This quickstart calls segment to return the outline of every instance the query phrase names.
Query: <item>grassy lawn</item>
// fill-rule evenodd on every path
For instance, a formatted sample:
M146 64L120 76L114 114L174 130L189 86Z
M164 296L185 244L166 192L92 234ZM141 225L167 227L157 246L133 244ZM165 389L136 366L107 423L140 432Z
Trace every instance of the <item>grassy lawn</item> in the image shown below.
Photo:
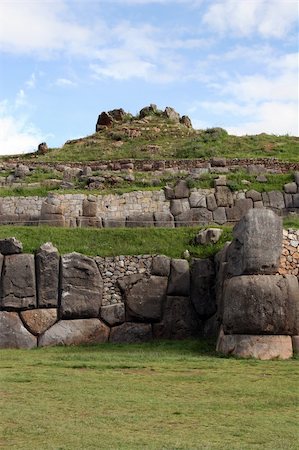
M8 448L37 450L80 449L187 449L258 449L281 450L298 449L298 410L299 394L298 387L299 365L298 358L287 361L262 361L222 358L214 354L215 342L194 341L165 342L137 345L122 345L104 344L100 346L43 348L35 350L1 350L0 397L2 430L0 440L0 448Z
M86 228L63 228L43 226L36 227L16 226L0 226L0 238L15 237L23 243L23 250L27 253L33 253L42 244L49 241L53 243L58 249L61 254L68 253L74 251L92 256L115 256L119 255L160 254L164 254L171 257L182 257L183 252L187 249L193 257L202 257L202 258L211 256L221 249L224 244L227 240L231 240L231 227L222 227L224 231L218 243L204 246L194 245L192 242L201 227L182 227L174 229L160 228L108 228L104 229Z

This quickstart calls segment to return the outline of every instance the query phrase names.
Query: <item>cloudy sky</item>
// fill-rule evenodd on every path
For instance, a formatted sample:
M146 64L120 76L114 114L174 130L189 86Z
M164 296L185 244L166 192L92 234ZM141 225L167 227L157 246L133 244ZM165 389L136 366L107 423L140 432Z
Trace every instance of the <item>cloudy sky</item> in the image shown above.
M172 105L181 115L188 114L196 128L220 126L235 134L256 134L261 132L298 135L298 0L53 0L0 0L0 154L22 153L35 150L39 142L46 141L50 147L60 146L68 139L93 134L97 117L101 111L121 107L134 114L144 106L154 102L161 109Z

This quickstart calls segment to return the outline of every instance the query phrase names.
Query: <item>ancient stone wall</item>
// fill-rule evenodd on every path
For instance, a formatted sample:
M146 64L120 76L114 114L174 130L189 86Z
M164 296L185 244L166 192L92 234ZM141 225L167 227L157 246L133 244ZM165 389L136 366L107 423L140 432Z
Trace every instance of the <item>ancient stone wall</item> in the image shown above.
M250 209L268 208L280 215L299 214L299 176L296 182L285 185L284 192L276 191L259 193L253 190L245 190L241 192L231 191L223 175L215 180L215 187L211 189L189 189L186 181L180 180L174 188L167 187L163 190L155 191L136 191L119 195L114 194L104 195L69 194L59 195L50 193L47 198L31 197L5 197L0 199L0 223L43 224L77 227L104 227L161 226L168 227L196 225L236 223Z

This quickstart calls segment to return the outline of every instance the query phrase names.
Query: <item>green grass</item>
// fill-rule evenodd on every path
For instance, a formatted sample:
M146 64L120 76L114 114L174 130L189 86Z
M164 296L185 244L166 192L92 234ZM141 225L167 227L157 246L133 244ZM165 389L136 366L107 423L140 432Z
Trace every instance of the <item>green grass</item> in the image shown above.
M157 342L149 344L131 345L104 344L99 346L42 348L35 350L1 350L0 394L1 420L2 428L0 442L0 447L29 450L79 450L83 449L124 450L144 449L191 450L212 449L221 450L297 450L299 437L298 420L298 384L299 368L298 359L283 361L261 361L224 358L214 355L215 342L190 340L179 342Z
M202 258L209 257L219 251L226 241L231 239L231 228L227 227L223 227L224 231L218 243L204 246L196 246L191 242L201 227L182 227L174 229L160 228L138 228L134 229L126 228L101 229L83 228L72 229L43 226L36 227L0 226L0 238L10 237L14 236L23 243L24 252L32 253L43 243L50 241L56 246L61 254L65 254L74 251L92 256L108 256L127 255L150 254L164 254L171 257L182 257L184 251L188 249L192 256Z

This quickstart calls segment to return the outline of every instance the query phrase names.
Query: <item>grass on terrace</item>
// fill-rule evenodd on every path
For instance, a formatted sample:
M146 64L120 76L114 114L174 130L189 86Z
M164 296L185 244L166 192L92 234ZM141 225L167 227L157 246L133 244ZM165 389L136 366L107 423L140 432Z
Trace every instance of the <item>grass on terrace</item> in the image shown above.
M24 252L31 253L35 252L41 244L50 241L56 246L61 254L65 254L74 251L92 256L106 256L152 254L163 254L175 258L180 258L185 250L189 251L191 256L201 258L211 257L221 249L225 242L232 239L232 227L226 226L221 227L224 231L218 243L206 245L194 245L193 241L195 236L202 227L181 227L172 229L164 228L106 228L102 229L86 228L63 228L43 226L35 227L1 225L0 230L0 239L14 236L22 242ZM284 219L284 227L299 229L299 215Z
M284 361L258 361L219 357L214 353L215 342L191 340L179 342L158 342L136 345L105 344L94 346L43 348L35 350L1 350L0 392L1 426L0 447L29 450L79 450L83 449L124 450L146 449L189 450L242 450L297 450L299 437L298 420L299 393L298 389L299 359Z

